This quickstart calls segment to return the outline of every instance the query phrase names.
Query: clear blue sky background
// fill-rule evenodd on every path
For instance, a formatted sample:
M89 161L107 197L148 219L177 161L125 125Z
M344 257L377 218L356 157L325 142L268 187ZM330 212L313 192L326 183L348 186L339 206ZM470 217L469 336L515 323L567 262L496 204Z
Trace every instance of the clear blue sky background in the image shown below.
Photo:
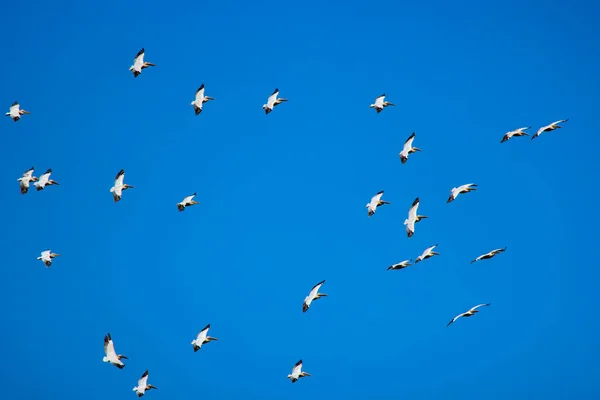
M598 132L599 4L588 2L422 2L217 2L151 2L14 2L0 16L3 113L15 99L32 113L15 124L7 117L1 120L2 264L0 271L2 362L1 366L2 400L133 399L132 389L144 369L160 391L147 393L149 399L304 399L314 395L326 399L589 399L598 397L599 349L597 233ZM21 196L16 179L33 164L38 177L48 167L61 185ZM500 145L504 132L524 126L538 127L568 117L563 128L534 140L517 138ZM130 357L123 371L102 362L105 333L111 332L118 351ZM390 264L419 255L423 249L438 242L440 256L401 271L385 271ZM428 216L409 240L402 224L413 199L421 197L420 213ZM108 190L121 167L133 188L115 205ZM302 314L302 301L313 285L324 278L327 296ZM134 79L128 68L141 47L156 66ZM218 339L194 354L190 341L207 322ZM197 118L189 104L202 81L209 96L216 97ZM412 131L417 133L415 145L423 149L402 166L397 154ZM481 301L493 303L477 315L446 328L448 320ZM266 117L261 107L276 86L288 101ZM369 219L364 205L381 189L390 203ZM479 190L445 204L451 187L476 182ZM299 358L312 376L291 385L286 376ZM397 106L377 114L367 107L384 91ZM48 270L36 257L47 247L62 254ZM493 259L470 265L471 258L504 245L509 250ZM178 214L175 204L194 191L200 204Z

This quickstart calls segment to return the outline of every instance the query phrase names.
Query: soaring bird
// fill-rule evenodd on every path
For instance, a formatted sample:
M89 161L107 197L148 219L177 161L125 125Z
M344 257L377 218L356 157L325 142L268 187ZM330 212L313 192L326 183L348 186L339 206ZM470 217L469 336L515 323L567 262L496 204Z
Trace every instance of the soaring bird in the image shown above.
M406 230L408 238L413 237L415 230L415 223L420 221L422 219L428 218L427 216L417 215L417 211L421 200L417 197L412 204L411 208L409 210L408 214L408 218L404 222L405 227L406 225Z
M503 137L500 143L505 143L503 142L507 141L513 137L528 136L530 135L524 131L529 129L532 127L522 127L515 130L506 133Z
M562 128L563 127L557 124L563 123L568 121L570 119L562 119L564 120L559 120L552 123L548 125L542 127L538 129L538 131L532 136L531 140L535 139L543 133L546 132L553 131L553 130Z
M319 298L327 296L327 294L319 293L318 292L320 288L325 282L325 280L323 280L315 285L311 290L308 296L305 297L303 304L303 312L305 313L309 308L312 302L313 301L319 299Z
M102 360L104 362L108 362L120 369L123 369L125 365L120 359L128 359L126 356L116 353L114 347L114 343L111 337L110 333L107 333L104 338L104 349L105 355Z
M375 212L377 208L377 207L381 206L385 204L390 204L389 202L381 200L381 198L384 193L384 191L382 190L372 197L369 203L367 203L366 208L368 208L368 216L371 217Z
M403 149L399 154L400 159L402 164L406 163L408 159L409 154L413 153L418 151L421 152L421 149L412 146L412 144L415 138L415 132L413 132L405 142L403 148Z
M134 59L133 65L128 69L133 72L134 78L141 74L143 69L144 69L151 66L155 66L155 64L147 62L144 61L144 58L145 50L143 47L136 55Z
M61 255L60 254L54 253L53 253L49 249L44 251L40 254L42 255L36 258L39 260L43 261L46 266L46 267L50 267L52 263L52 259Z
M190 103L194 107L195 115L199 115L202 111L202 107L204 103L210 100L215 100L214 98L207 96L204 95L205 90L204 86L204 82L197 90L195 94L195 100Z
M493 250L485 254L479 256L475 259L470 262L471 264L480 260L489 259L495 256L497 254L506 251L506 247L502 248L501 248Z
M144 396L145 392L146 391L152 389L158 390L156 387L150 384L147 384L148 376L148 370L146 370L142 375L138 382L137 386L133 388L133 391L136 392L137 396L140 397Z
M194 339L191 343L193 346L194 352L198 351L202 346L205 343L207 343L211 341L217 341L218 339L213 337L207 336L208 331L210 328L210 324L208 324L198 333L196 339Z
M455 187L451 189L451 192L449 197L447 201L447 203L449 203L455 200L459 194L464 193L466 193L477 190L476 187L479 186L473 183L468 183L470 184L465 184L460 186L457 188Z
M37 191L39 191L43 190L46 186L55 185L59 185L59 183L53 180L49 179L50 176L52 172L52 169L48 169L41 175L38 181L34 183L35 186Z
M287 374L289 375L286 377L290 379L292 383L294 383L299 379L303 377L310 376L311 376L309 373L302 371L302 367L303 361L299 360L294 366L291 374Z
M483 306L488 306L491 304L489 303L483 303L485 304L480 304L463 313L458 315L451 320L447 325L447 327L449 326L461 317L469 317L480 311L476 309Z
M119 202L117 201L121 200L122 194L123 191L130 188L134 188L134 186L128 185L123 183L124 179L124 174L125 174L123 169L121 169L118 173L115 178L114 185L109 191L113 194L114 202Z
M193 200L193 197L196 196L196 192L191 195L186 197L179 203L177 203L178 210L181 212L182 211L187 207L194 205L199 204L199 202Z
M384 94L383 94L376 98L375 103L370 105L369 107L375 109L377 113L379 113L386 107L390 106L394 106L396 105L392 103L387 101L384 101L386 95Z
M282 98L276 98L279 94L279 90L277 87L272 94L268 97L268 99L267 103L262 106L262 108L265 112L265 114L269 114L274 108L276 106L283 102L287 102L289 100Z
M398 270L403 269L407 267L413 265L409 263L412 260L407 260L400 262L401 263L394 264L388 267L387 270Z
M20 190L21 194L26 194L28 191L30 186L30 182L34 182L34 183L38 181L37 177L33 176L34 169L33 165L29 170L25 171L22 176L16 181L20 182Z
M9 112L5 113L6 116L10 116L14 122L16 122L22 117L20 116L26 114L30 114L31 113L23 109L20 109L20 104L16 101L9 107Z
M436 255L441 255L438 253L433 251L434 248L438 246L438 244L435 245L430 247L423 251L423 252L420 256L419 255L415 261L415 264L420 262L424 260L432 257Z

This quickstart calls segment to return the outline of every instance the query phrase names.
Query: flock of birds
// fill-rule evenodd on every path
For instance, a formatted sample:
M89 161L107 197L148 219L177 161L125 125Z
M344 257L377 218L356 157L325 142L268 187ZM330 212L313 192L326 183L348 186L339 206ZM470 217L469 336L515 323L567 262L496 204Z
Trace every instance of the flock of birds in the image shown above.
M34 176L34 168L30 167L18 180L22 194L27 194L32 182L38 192L49 186L60 184L50 178L53 169L47 169L39 178ZM116 352L114 342L109 332L104 338L104 356L102 361L123 369L125 365L122 360L128 358ZM412 204L404 222L408 239L414 235L416 223L429 217L417 214L420 200L417 196ZM115 202L119 202L125 190L135 187L124 182L125 172L122 168L115 177L114 184L110 191ZM144 60L145 51L143 47L135 56L133 64L129 69L137 78L145 68L156 66ZM326 280L315 284L303 301L302 311L307 313L313 301L328 295L318 292ZM191 102L196 116L202 112L204 103L215 99L205 95L204 83L195 92L195 99ZM409 155L422 150L412 145L416 136L414 131L405 142L402 149L398 155L402 164L407 163ZM207 324L191 343L195 353L205 344L219 339L207 335L211 324ZM460 195L477 190L477 184L469 183L451 189L446 203L452 203ZM262 108L267 115L273 111L275 107L289 100L279 97L279 91L276 87ZM373 196L367 205L368 217L372 217L378 208L391 203L382 199L384 192L383 190ZM149 374L147 369L141 376L133 390L141 398L147 390L158 389L148 382ZM16 100L5 114L15 122L19 121L23 115L31 113L22 108ZM299 360L293 367L292 371L287 377L293 382L311 375L302 370L303 361ZM563 118L541 128L531 137L532 141L543 133L562 128L559 124L569 121ZM451 319L447 327L462 317L470 317L478 313L480 307L489 306L489 303L481 303ZM394 104L385 100L386 94L381 94L369 107L375 109L377 113ZM532 127L523 127L506 133L502 138L501 143L520 136L530 136L526 131ZM60 255L47 249L36 259L42 261L47 268L51 266L52 260ZM424 250L415 260L415 264L438 255L434 250L438 245L436 244ZM176 204L179 211L199 203L193 199L196 192ZM471 263L491 258L505 251L505 247L496 249L475 258ZM412 265L410 259L388 266L388 270L400 270Z

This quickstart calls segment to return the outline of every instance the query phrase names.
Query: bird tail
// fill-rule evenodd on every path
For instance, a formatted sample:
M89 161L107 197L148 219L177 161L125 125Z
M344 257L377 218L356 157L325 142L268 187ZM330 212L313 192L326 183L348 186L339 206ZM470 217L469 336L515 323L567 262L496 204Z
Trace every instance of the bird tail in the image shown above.
M108 359L105 355L102 360L104 362L108 362Z

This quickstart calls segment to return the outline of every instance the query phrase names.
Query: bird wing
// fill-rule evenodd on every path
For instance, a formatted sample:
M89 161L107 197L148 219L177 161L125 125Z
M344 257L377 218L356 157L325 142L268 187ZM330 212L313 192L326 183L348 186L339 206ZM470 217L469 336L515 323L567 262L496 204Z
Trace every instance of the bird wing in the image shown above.
M119 187L123 185L124 177L124 171L125 170L121 169L116 176L114 184L115 188Z
M409 221L413 221L416 220L417 216L417 212L420 201L420 199L418 198L416 198L413 203L408 213L408 219Z
M462 313L460 314L455 317L449 322L447 326L448 326L453 323L458 319L461 317L463 317L465 313Z
M18 114L20 106L18 102L15 101L10 107L9 109L9 113L12 114Z
M41 254L42 259L49 259L50 257L50 250L45 250L47 251L43 251Z
M203 342L205 338L206 340L207 334L210 328L210 324L209 324L206 326L198 333L196 341Z
M197 101L202 101L204 98L204 90L205 92L204 86L204 82L197 90L195 94L195 97Z
M299 360L294 366L292 371L292 375L298 375L301 373L302 367L302 360Z
M552 123L551 125L555 125L561 123L566 122L569 120L567 119L561 119L563 120L559 120Z
M25 178L31 178L33 174L34 170L34 168L33 167L28 170L24 172L22 176Z
M272 109L279 93L278 89L274 89L276 90L268 97L267 105Z
M146 370L138 381L138 388L146 388L147 386L148 374L148 370Z
M500 249L495 249L490 252L493 254L503 252L507 249L505 248L498 248Z
M384 193L384 191L382 190L372 197L370 204L375 205L379 202L381 198Z
M529 129L532 127L522 127L512 132L521 132Z
M38 184L42 186L45 185L49 181L49 177L51 173L51 172L46 171L48 172L46 172L40 176Z
M375 106L378 107L382 108L383 106L385 95L385 94L382 95L376 98L375 102Z
M470 186L474 185L473 183L470 183L462 185L457 188L457 192L459 192L459 193L469 188L470 188Z
M138 69L143 65L144 61L144 57L145 51L143 47L136 55L134 59L134 67L137 67Z
M323 280L315 285L311 290L309 294L309 298L314 299L316 296L320 287L324 284L325 280Z
M483 303L478 305L477 305L471 308L469 311L471 311L475 310L480 307L484 306L488 306L491 304L487 303Z
M415 220L408 219L406 224L406 230L407 234L414 234L415 228Z
M193 199L194 195L190 195L190 196L185 197L181 203L185 205L186 204L187 204Z
M111 355L115 355L114 343L110 335L111 334L107 334L104 339L104 350L108 358Z
M405 142L404 145L403 150L406 151L410 150L412 148L412 144L415 138L415 132L413 132Z

